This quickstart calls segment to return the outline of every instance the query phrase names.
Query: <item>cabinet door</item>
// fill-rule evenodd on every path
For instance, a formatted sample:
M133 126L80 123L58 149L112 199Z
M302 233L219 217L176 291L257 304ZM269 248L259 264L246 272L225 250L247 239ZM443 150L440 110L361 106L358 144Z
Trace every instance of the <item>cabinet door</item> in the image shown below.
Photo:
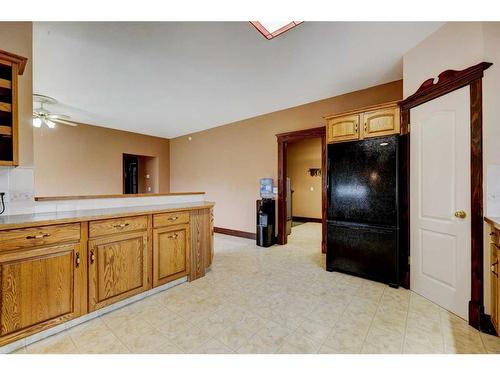
M188 275L189 271L190 258L189 243L189 224L184 224L155 229L153 231L153 288L178 278Z
M360 115L351 115L329 119L327 121L327 139L328 143L344 141L353 140L359 139L359 123Z
M394 107L383 109L363 113L363 131L362 138L367 138L371 137L384 136L394 134L399 134L400 130L400 114L399 107Z
M497 331L498 332L499 305L499 293L498 262L498 251L495 244L491 242L490 247L490 258L491 262L490 271L490 278L491 308L491 319L492 323Z
M140 232L116 235L89 241L89 310L93 311L144 291L148 289L147 282L147 258L147 244L148 238L146 230Z
M74 318L80 315L80 293L82 289L82 273L84 268L81 264L80 244L69 244L42 248L34 248L12 252L0 253L0 345Z

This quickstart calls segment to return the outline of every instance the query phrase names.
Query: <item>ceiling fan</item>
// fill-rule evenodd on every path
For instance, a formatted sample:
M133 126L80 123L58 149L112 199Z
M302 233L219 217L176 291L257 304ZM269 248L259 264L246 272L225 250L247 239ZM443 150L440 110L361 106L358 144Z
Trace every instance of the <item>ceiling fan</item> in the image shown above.
M33 110L33 127L40 128L44 124L50 128L54 128L57 122L58 123L71 126L78 126L78 124L72 121L70 116L62 114L56 113L52 113L48 110L44 108L44 104L54 105L58 103L58 101L51 97L39 94L33 94L34 109Z

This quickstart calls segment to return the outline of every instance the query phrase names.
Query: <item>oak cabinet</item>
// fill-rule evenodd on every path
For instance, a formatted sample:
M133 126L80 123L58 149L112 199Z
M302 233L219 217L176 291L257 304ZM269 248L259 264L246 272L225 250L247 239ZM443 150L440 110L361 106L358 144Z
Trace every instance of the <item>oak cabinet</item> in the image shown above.
M399 134L400 130L400 112L398 107L392 107L363 113L363 138L391 135L392 134Z
M348 116L338 117L327 120L327 136L328 142L338 142L343 141L354 140L359 138L359 125L360 115L350 115Z
M213 220L211 203L200 209L179 210L175 212L144 212L136 216L95 219L89 221L57 223L30 227L10 225L0 231L0 346L73 319L179 278L187 276L192 280L203 276L213 257Z
M491 320L498 333L499 304L498 291L499 293L498 267L498 252L494 244L490 244L490 257L491 261L490 270L490 278L491 308Z
M88 292L89 296L89 310L93 311L147 290L148 286L148 236L147 231L139 231L130 233L114 235L97 239L89 240L89 266L88 270L89 278Z
M80 243L26 249L0 253L0 343L6 343L74 318L80 315L81 311L80 296L84 286L82 274L84 270Z
M500 249L500 230L496 229L492 225L491 229L490 240L490 309L491 321L498 334L499 331L500 309L500 298L499 291L500 293L499 276L499 271Z
M159 228L153 230L153 287L159 286L168 282L185 276L189 274L190 259L189 244L189 224L183 224L179 225L175 225Z
M397 103L393 102L381 105L368 107L353 111L329 116L325 117L327 124L327 142L330 143L359 140L367 138L391 135L400 133L400 111Z

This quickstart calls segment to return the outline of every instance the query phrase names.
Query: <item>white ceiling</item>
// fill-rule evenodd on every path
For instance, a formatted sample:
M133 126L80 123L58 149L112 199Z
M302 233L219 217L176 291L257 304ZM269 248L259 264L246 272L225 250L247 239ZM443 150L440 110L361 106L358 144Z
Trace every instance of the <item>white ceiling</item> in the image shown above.
M266 40L249 22L75 23L38 23L34 23L34 92L54 97L61 102L61 107L52 109L72 116L75 121L162 137L171 138L217 126L402 78L402 55L438 28L442 23L381 23L305 22L294 29L272 40Z

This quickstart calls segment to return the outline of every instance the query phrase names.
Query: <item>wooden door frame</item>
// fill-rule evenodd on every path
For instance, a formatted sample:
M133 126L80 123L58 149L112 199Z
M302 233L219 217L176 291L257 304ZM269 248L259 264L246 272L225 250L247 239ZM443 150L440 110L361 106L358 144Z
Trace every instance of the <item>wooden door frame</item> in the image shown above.
M327 172L326 165L326 126L284 133L276 134L278 145L278 177L277 228L277 243L283 245L287 243L286 224L286 194L287 158L288 144L311 138L321 138L322 142L322 232L322 252L326 254L326 191L327 181L326 176Z
M485 70L489 68L493 63L482 62L461 71L447 70L438 75L438 81L434 83L434 78L426 79L414 94L399 102L401 109L401 160L403 177L401 181L401 245L400 250L402 255L401 259L409 259L410 253L410 138L411 131L410 124L410 109L464 87L469 86L470 94L470 107L471 143L470 156L471 178L471 295L468 308L469 324L477 329L481 329L482 324L487 321L484 311L483 280L483 186L482 133L482 78ZM410 265L406 261L401 263L401 278L404 288L410 288Z

